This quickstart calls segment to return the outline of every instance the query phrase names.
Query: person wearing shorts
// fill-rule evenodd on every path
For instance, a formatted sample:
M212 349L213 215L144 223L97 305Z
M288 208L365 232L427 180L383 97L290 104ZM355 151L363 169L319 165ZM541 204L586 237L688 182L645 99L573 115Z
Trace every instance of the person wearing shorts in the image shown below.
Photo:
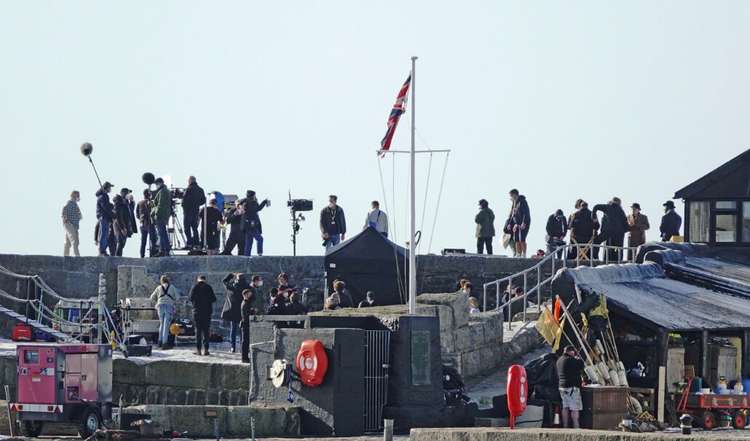
M530 224L530 211L528 203L524 195L520 195L518 189L512 189L509 193L512 202L512 206L508 223L512 233L513 242L515 243L514 257L526 257L527 250L526 241Z
M565 347L563 355L558 360L556 366L559 379L559 390L562 401L562 424L563 428L567 428L570 420L572 423L572 427L576 429L580 427L579 418L580 412L583 408L580 388L582 384L582 375L584 368L584 363L577 355L575 348L569 345Z

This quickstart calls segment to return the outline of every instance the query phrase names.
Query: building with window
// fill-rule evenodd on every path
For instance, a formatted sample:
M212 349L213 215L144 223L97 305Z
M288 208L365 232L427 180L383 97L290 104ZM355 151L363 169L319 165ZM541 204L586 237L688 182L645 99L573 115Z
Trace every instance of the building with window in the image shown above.
M750 246L750 150L748 150L675 193L674 198L683 200L685 209L684 218L684 234L686 242L703 243L718 246Z

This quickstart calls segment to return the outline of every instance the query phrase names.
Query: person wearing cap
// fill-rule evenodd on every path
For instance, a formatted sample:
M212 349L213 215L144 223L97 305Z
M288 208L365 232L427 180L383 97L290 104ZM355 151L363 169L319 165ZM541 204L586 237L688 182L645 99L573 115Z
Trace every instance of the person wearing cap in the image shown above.
M263 245L262 226L259 216L259 212L269 204L268 198L259 203L255 191L249 189L246 193L246 197L242 204L243 208L242 226L244 235L244 256L251 256L252 252L253 242L257 242L257 255L263 256Z
M562 401L562 427L567 428L570 420L572 423L572 427L576 429L580 427L579 420L579 412L583 409L581 393L580 389L582 385L582 374L584 370L584 363L577 355L576 349L573 346L569 345L564 348L564 352L560 358L556 361L556 369L558 374L559 386L559 390Z
M547 249L549 253L553 252L559 247L565 245L565 240L568 230L568 222L562 210L563 209L557 209L555 213L551 214L548 219L546 226L546 235Z
M598 211L603 212L600 234L594 239L594 243L599 244L605 243L608 247L623 247L625 233L628 231L629 227L625 213L621 206L621 201L619 197L614 197L606 204L599 204L595 205L592 211L592 218L596 217ZM608 249L608 261L612 263L618 262L622 257L619 250L615 248ZM594 250L594 256L598 258L598 250Z
M488 206L488 202L485 198L478 201L479 211L475 217L476 231L475 235L477 240L477 254L483 254L485 247L488 255L492 255L493 253L492 241L495 235L495 229L494 224L495 216L493 211Z
M647 216L641 213L641 208L639 203L633 203L631 206L631 213L627 218L628 224L629 226L628 247L634 248L638 247L646 242L646 232L650 227L649 221ZM635 257L635 252L630 250L628 259L632 261Z
M368 212L364 226L364 230L365 228L372 227L386 238L388 237L388 218L386 213L380 209L379 201L375 200L371 202L371 210Z
M75 256L80 256L79 247L79 231L80 221L82 217L78 203L80 200L80 193L75 190L70 193L70 198L64 206L62 210L62 220L65 233L64 252L64 256L69 256L71 245Z
M126 197L130 192L130 190L126 188L122 188L119 193L113 198L114 210L113 229L116 243L117 243L115 254L122 257L124 248L128 238L133 234L129 206Z
M207 254L212 255L217 254L220 246L219 225L224 223L223 217L221 212L216 205L216 197L212 196L209 198L208 207L201 207L199 214L202 224L202 231L206 236L205 241L207 249Z
M672 200L668 200L663 205L666 214L662 218L660 228L661 237L662 241L666 242L670 241L673 236L679 236L682 222L682 218L675 212L675 206Z
M209 355L209 343L210 327L213 305L216 300L215 292L208 282L205 275L198 276L196 284L191 288L190 295L190 300L193 306L193 316L195 324L196 347L197 347L196 355Z
M151 214L152 222L154 223L159 241L159 256L170 256L171 246L168 234L167 225L172 212L172 201L170 192L164 183L163 179L160 177L155 180L157 187L154 193L153 204L151 210Z
M189 248L200 246L199 240L200 237L198 229L199 219L199 208L206 203L206 198L204 190L197 184L197 179L193 176L189 176L188 181L188 185L185 190L181 203L183 214L183 218L186 240L186 246Z
M345 240L346 228L346 222L343 208L337 205L337 195L329 195L329 204L321 211L319 224L323 241L323 246L327 249L332 247Z
M101 188L96 193L97 200L96 209L96 214L98 221L98 238L99 256L110 256L107 253L107 248L109 244L109 234L113 216L113 211L114 207L109 198L109 194L113 186L110 182L105 181Z
M151 197L151 193L147 188L143 192L143 199L139 201L136 207L136 216L140 225L141 240L140 245L140 257L144 258L145 256L146 247L147 241L150 245L149 252L149 256L152 257L156 254L158 248L155 227L151 219L150 213L152 204Z

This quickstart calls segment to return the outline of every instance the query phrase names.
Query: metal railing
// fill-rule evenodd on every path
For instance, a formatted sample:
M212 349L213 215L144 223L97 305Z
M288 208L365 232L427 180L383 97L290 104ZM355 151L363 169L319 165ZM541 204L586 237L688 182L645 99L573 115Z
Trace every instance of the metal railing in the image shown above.
M553 251L541 258L538 263L520 272L483 284L483 311L487 311L488 288L495 287L495 307L491 310L501 310L507 307L507 315L508 329L511 329L511 323L513 318L512 305L518 301L523 301L522 316L522 322L527 323L528 296L536 294L536 304L538 308L542 303L542 290L545 286L550 285L557 269L562 268L581 266L583 264L594 266L598 264L621 263L631 263L635 262L637 247L623 247L600 244L587 244L573 243L559 246ZM536 275L534 286L529 287L529 275ZM501 304L503 286L509 298ZM522 292L514 296L515 288L521 288ZM601 260L597 257L602 250L605 257ZM549 275L543 278L547 273L545 267L549 268ZM520 285L514 285L514 281L521 281Z

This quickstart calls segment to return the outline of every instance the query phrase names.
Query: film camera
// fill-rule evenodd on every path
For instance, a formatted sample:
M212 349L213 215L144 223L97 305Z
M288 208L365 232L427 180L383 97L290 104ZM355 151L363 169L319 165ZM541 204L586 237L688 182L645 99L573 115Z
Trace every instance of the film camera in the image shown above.
M313 201L306 199L291 199L291 198L287 201L287 205L291 211L299 212L300 211L313 211Z
M183 199L185 194L186 189L184 188L172 187L171 189L170 187L170 192L172 199Z

